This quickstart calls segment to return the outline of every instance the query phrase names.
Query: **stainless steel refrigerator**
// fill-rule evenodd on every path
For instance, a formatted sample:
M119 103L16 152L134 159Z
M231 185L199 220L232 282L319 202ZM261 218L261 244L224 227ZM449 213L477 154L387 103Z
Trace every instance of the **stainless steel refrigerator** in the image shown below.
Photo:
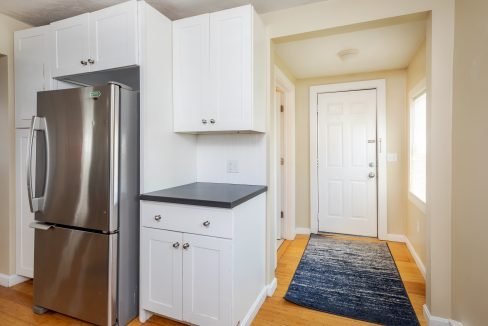
M125 324L137 315L138 307L139 220L138 215L139 169L139 118L138 93L114 82L103 86L39 92L38 99L37 116L32 119L27 177L27 187L31 209L35 214L35 221L32 225L35 229L34 280L34 311L40 313L51 310L99 325Z

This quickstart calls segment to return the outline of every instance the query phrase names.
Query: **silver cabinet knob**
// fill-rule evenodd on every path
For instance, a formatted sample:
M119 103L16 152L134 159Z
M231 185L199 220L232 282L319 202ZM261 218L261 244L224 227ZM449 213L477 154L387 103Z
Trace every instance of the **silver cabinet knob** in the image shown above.
M161 215L156 215L155 214L154 219L159 222L161 219Z
M183 249L187 250L190 246L189 243L185 243L184 245L183 243Z
M203 222L203 226L208 227L210 226L210 221L206 220L208 221Z
M84 60L81 60L80 63L85 66L89 63L88 62Z
M96 62L92 59L88 59L88 63L90 64L94 64Z
M213 124L217 123L216 122L215 119L210 119L210 123Z
M207 124L207 120L206 119L202 119L202 124Z
M176 249L179 248L180 244L179 242L175 242L175 244L174 242L172 246L174 246L172 247Z
M374 172L370 172L368 176L370 178L375 178L376 174Z

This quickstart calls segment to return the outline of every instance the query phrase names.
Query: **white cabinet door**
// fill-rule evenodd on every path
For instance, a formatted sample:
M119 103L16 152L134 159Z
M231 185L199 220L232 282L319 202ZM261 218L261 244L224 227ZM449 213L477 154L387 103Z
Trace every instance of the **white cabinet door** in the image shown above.
M26 185L27 156L28 148L29 129L17 129L16 132L16 274L27 277L33 278L34 248L34 230L28 226L34 219L34 215L30 210Z
M37 92L49 89L50 72L48 62L47 44L48 26L44 26L15 32L14 37L15 46L14 51L15 81L15 112L16 120L15 124L16 128L22 128L29 127L32 116L36 115L37 99Z
M252 128L252 23L252 8L250 5L217 12L210 15L210 73L211 91L210 106L216 110L210 118L215 121L211 129L216 131L235 130L244 130Z
M183 320L192 324L201 325L216 325L227 326L232 324L232 244L231 240L188 234L183 234L183 308Z
M138 64L137 16L137 1L134 0L97 11L90 14L90 62L89 60L90 71L96 71L134 65Z
M50 24L50 57L52 77L63 76L88 72L90 68L88 62L90 57L89 40L89 23L90 15L88 13L52 23Z
M209 15L206 14L176 21L173 24L173 68L174 116L174 128L175 132L184 132L207 131L210 124L210 119L208 110L209 88Z
M179 320L183 319L182 318L182 234L177 232L173 232L142 227L141 230L141 265L140 269L141 291L141 308L147 310Z

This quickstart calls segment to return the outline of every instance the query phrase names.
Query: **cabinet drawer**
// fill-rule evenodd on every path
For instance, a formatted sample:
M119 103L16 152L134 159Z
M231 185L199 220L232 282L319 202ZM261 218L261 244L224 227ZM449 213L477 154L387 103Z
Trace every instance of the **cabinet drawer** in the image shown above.
M141 201L141 222L142 226L161 229L225 238L233 238L233 217L232 210L228 209L206 207L164 203Z

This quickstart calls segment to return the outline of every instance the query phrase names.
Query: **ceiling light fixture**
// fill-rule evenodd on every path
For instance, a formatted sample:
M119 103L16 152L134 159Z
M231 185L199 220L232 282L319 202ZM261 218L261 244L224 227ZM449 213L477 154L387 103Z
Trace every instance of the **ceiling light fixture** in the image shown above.
M345 49L338 52L337 55L342 61L348 61L354 57L358 55L359 51L358 49L351 48L349 49Z

